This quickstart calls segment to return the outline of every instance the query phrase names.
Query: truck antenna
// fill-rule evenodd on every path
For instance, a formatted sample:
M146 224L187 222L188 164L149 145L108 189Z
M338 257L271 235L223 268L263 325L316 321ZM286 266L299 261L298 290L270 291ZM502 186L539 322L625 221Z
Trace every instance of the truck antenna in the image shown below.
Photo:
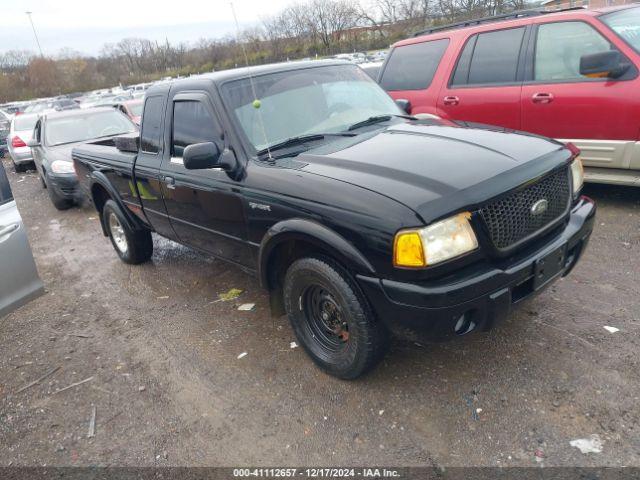
M243 42L241 42L240 35L240 28L233 2L231 0L230 5L234 19L236 30L236 41L240 46L242 50L248 75L248 77L254 98L253 103L254 108L257 110L258 119L264 139L269 160L274 161L271 153L264 123L260 109L261 107L261 102L257 97L253 76L250 69L246 48Z

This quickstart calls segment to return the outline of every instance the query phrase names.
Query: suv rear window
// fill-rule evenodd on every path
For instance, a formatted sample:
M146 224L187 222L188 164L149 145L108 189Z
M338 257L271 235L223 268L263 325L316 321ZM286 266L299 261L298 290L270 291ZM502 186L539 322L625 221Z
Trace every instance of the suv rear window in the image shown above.
M449 39L441 39L398 47L393 50L383 73L380 83L383 88L388 91L401 90L415 90L424 89L430 86L438 66L449 43Z
M515 82L516 78L519 56L525 31L525 27L514 28L489 32L475 35L469 38L459 58L452 80L452 85L458 86L463 85L502 84Z

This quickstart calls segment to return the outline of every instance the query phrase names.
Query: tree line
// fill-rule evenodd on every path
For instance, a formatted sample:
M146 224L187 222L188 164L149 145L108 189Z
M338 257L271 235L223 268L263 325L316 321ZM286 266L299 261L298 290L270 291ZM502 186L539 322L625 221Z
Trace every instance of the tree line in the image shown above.
M274 15L261 19L259 23L244 29L238 34L186 43L159 42L135 37L126 38L114 44L105 44L97 56L87 56L69 49L64 49L54 56L42 57L30 51L9 51L0 55L0 102L43 97L156 80L165 76L187 75L225 69L246 64L260 64L308 57L313 58L340 53L384 48L422 28L526 8L528 0L308 0L293 3Z

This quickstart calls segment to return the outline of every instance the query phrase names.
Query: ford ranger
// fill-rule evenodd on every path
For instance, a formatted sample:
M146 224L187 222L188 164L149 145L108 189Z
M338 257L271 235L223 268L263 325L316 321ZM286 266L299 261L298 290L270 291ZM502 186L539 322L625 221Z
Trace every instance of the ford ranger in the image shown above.
M270 295L273 314L287 314L299 343L321 369L343 379L354 379L372 368L384 355L392 333L411 339L442 340L488 329L518 304L573 269L585 248L594 224L595 204L581 193L583 174L579 153L573 146L496 127L484 128L449 121L409 117L360 67L340 61L310 61L228 70L154 86L145 97L140 134L97 141L74 148L72 155L79 182L97 209L103 230L124 262L135 264L149 260L153 251L152 232L230 262L256 275Z

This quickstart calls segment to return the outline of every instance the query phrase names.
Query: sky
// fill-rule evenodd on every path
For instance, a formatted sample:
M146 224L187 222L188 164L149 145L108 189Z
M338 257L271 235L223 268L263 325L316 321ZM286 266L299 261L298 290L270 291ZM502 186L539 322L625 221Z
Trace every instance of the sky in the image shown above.
M37 52L37 45L26 12L30 10L44 55L54 55L65 47L90 55L97 54L104 43L114 43L126 37L137 37L163 41L167 38L172 43L183 41L191 42L203 38L216 38L235 33L235 25L229 0L53 0L0 0L0 53L8 50L25 49ZM233 4L241 27L259 23L260 19L275 13L290 4L293 0L234 0Z

